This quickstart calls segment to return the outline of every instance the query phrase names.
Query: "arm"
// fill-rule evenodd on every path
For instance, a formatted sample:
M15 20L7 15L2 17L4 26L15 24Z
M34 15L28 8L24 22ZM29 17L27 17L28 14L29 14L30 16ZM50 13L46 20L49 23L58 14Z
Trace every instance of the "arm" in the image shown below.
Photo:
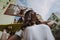
M12 36L7 40L21 40L21 38L22 30L19 31L15 33L16 34Z
M20 40L21 39L18 35L14 35L7 40Z

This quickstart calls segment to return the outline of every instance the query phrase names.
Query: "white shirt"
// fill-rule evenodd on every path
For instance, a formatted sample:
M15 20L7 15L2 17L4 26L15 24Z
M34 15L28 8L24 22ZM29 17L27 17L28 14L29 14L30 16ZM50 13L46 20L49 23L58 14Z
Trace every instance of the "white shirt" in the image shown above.
M28 27L24 30L23 36L24 40L55 40L49 27L50 26L48 26L44 24L39 24L41 25L35 25Z

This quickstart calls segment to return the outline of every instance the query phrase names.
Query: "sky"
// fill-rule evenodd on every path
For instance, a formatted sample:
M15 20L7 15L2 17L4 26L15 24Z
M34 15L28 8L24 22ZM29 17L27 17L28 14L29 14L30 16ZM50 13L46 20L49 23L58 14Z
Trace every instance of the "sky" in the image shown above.
M56 0L56 1L51 8L51 10L48 14L50 13L51 15L52 12L56 14L56 16L60 18L60 0Z
M57 0L53 7L53 12L56 12L60 13L60 0Z
M60 13L60 0L17 0L16 3L16 4L25 6L33 9L36 13L41 15L43 19L43 20L47 20L50 16L52 13L53 12Z

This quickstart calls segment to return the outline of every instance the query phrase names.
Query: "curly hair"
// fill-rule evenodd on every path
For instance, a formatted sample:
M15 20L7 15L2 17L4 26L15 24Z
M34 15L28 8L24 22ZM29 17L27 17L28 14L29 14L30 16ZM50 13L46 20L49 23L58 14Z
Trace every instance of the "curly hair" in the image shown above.
M36 15L36 12L32 11L34 10L30 10L26 12L24 18L24 22L22 28L24 29L29 26L31 26L35 24L40 24L41 23L38 19Z

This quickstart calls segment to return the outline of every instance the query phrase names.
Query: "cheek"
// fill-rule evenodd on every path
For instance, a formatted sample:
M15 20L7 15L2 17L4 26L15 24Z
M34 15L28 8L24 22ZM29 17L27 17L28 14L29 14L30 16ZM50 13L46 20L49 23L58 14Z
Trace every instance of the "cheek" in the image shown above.
M32 20L35 21L37 19L34 17L32 17Z

